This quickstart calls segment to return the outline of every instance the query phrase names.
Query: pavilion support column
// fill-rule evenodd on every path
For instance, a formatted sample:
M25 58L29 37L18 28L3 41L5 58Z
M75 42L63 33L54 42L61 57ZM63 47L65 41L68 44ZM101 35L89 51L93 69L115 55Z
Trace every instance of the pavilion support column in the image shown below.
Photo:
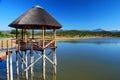
M21 36L22 34L22 40L23 38L23 32L24 32L22 28L22 32Z
M32 29L32 39L34 39L34 29Z
M23 34L23 40L25 43L26 39L26 29L24 29Z
M43 49L42 52L42 79L45 80L45 48L44 50L45 42L45 27L43 25L42 32L42 45Z
M16 39L18 39L18 29L16 27Z

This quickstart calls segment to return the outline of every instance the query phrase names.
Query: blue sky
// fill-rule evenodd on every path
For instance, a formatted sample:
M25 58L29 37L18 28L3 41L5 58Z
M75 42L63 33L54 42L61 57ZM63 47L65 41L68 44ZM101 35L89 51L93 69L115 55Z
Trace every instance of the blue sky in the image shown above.
M100 28L107 30L120 29L120 0L0 0L0 30L8 30L12 29L8 27L9 22L10 23L22 14L36 5L40 5L42 7L57 20L61 23L63 27L62 29L68 30L72 29L83 30L90 30Z

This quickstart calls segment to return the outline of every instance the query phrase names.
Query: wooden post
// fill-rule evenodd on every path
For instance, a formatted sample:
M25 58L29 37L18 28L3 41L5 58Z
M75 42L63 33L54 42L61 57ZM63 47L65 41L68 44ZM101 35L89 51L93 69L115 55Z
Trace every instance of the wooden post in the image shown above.
M23 39L24 32L22 28L22 30L22 41Z
M42 79L45 80L45 50L43 50L42 53Z
M18 29L16 27L16 39L18 39Z
M19 69L18 58L18 51L16 51L16 78L17 76L16 80L18 78L19 74Z
M1 42L1 49L3 49L3 39Z
M34 29L32 29L32 39L34 39Z
M8 40L7 42L7 46L6 59L6 80L9 80L9 57L8 52L9 54L9 50L8 47L9 49L8 44Z
M53 79L51 80L56 80L56 74L54 74L55 70L53 68Z
M54 27L53 33L55 42L54 43L53 54L53 58L54 66L53 64L54 73L55 75L57 71L56 70L57 61L56 52L56 29Z
M13 46L13 41L11 39L11 49Z
M31 46L30 57L30 63L32 64L34 62L33 49L33 42ZM33 80L34 74L34 65L32 65L31 68L31 80Z
M56 67L57 63L56 50L57 49L53 49L53 61L54 65L53 63L54 74L56 74L57 70Z
M10 54L10 80L13 80L13 72L12 61L12 51Z
M45 48L44 50L45 42L45 27L43 25L42 34L42 48L43 46L42 55L42 79L45 80Z
M45 43L44 45L45 41L45 29L43 25L42 34L42 45L43 49L44 47Z
M25 58L26 64L25 62L26 69L28 65L27 56L27 52L25 50ZM28 70L26 70L26 80L28 80Z
M21 59L21 66L22 76L24 76L24 68L23 61ZM23 60L24 57L23 50L22 52L21 50L22 58Z
M23 32L23 40L25 43L26 37L26 29L24 29Z

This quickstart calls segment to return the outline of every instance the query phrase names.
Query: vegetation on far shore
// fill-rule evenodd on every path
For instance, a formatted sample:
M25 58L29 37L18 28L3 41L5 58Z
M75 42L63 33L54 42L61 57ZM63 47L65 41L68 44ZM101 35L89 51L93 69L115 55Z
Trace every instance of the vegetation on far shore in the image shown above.
M120 32L115 32L105 31L95 32L91 31L87 31L73 30L60 30L59 32L58 30L56 36L57 34L57 38L75 38L88 37L120 37ZM46 36L50 36L54 33L51 32L48 32L47 31ZM43 33L38 33L35 35L40 35Z
M120 32L115 32L105 31L95 32L91 31L87 31L73 30L57 30L57 34L56 34L58 39L65 39L69 38L67 39L73 38L71 39L76 38L81 38L84 37L82 38L95 37L120 37ZM14 30L10 30L12 31L6 32L0 31L0 37L3 38L8 38L15 37L16 31ZM53 34L53 32L51 31L47 31L46 34L46 36L52 36ZM42 37L42 32L37 32L36 31L35 36L40 36L41 35ZM31 33L32 32L28 31L26 33L27 37L30 37ZM21 36L22 31L20 29L18 32L19 37L20 36Z

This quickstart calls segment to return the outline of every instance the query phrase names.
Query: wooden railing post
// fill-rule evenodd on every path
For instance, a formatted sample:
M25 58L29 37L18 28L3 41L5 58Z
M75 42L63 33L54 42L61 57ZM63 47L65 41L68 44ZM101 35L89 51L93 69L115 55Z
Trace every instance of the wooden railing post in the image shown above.
M1 48L2 50L4 46L3 45L3 39L1 42Z

